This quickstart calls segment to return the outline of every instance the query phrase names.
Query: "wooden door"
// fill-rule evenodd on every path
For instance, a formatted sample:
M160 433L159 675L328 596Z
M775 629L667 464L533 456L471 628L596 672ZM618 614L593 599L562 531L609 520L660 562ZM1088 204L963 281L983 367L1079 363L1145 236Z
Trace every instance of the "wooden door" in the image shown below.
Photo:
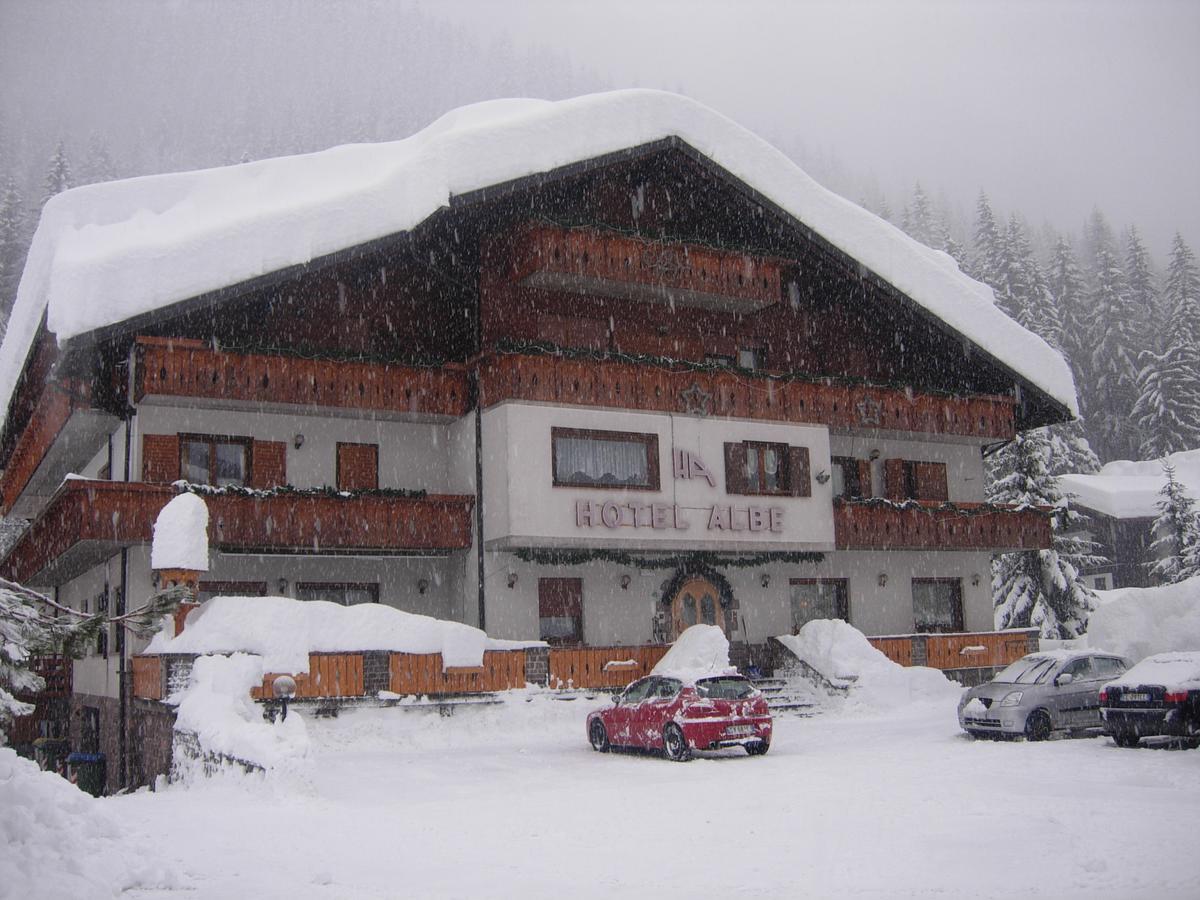
M378 489L378 444L343 443L339 442L337 446L337 488L342 491L373 490Z
M725 631L724 613L721 607L719 591L710 581L701 577L694 577L685 581L672 600L672 624L675 638L693 624L704 624L715 625Z

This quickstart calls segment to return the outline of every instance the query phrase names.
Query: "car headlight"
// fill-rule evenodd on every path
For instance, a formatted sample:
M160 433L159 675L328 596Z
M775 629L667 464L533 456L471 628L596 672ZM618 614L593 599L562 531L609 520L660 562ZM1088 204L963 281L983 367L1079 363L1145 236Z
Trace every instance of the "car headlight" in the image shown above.
M1011 691L1000 702L999 706L1004 707L1013 707L1019 704L1023 696L1023 691Z

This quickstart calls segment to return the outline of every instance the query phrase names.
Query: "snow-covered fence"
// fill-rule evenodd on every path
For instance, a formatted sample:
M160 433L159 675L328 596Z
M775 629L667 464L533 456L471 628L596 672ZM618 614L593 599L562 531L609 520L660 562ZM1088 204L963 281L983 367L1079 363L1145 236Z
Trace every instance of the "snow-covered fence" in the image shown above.
M917 634L869 637L869 642L893 661L905 666L919 665L950 671L969 669L991 669L1003 667L1038 649L1038 629L1016 629L1007 631L939 634Z
M670 648L666 645L572 648L551 648L549 655L549 687L554 688L619 688L647 675Z

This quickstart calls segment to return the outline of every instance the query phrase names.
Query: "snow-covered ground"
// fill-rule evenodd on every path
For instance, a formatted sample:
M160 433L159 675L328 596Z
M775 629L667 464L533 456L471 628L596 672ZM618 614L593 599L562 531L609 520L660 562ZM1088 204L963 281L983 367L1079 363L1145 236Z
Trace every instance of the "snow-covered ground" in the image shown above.
M128 829L125 841L159 866L168 888L138 888L124 896L145 898L599 897L1157 897L1200 897L1200 859L1195 851L1195 811L1200 808L1200 751L1119 748L1102 738L1034 744L974 742L958 731L953 700L922 700L891 713L831 713L813 718L779 717L770 755L753 759L736 750L678 765L655 757L593 753L584 738L584 717L604 699L566 701L518 693L503 705L459 710L449 719L427 710L362 709L306 722L316 760L305 776L236 776L98 801Z

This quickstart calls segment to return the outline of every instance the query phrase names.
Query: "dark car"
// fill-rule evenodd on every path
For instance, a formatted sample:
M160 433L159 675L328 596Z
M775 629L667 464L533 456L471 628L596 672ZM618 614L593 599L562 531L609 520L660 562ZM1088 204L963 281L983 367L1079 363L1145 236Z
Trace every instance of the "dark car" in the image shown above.
M769 750L772 733L772 720L765 698L747 679L739 675L721 675L696 679L658 675L652 675L632 683L614 699L612 707L592 712L587 719L587 734L593 749L602 752L617 747L662 751L669 759L681 761L689 759L695 750L711 750L740 745L751 755L763 755Z
M1126 672L1120 679L1106 684L1100 694L1101 710L1105 730L1120 747L1135 747L1143 737L1163 735L1181 738L1192 746L1200 746L1200 650L1158 654L1148 657Z

